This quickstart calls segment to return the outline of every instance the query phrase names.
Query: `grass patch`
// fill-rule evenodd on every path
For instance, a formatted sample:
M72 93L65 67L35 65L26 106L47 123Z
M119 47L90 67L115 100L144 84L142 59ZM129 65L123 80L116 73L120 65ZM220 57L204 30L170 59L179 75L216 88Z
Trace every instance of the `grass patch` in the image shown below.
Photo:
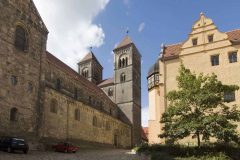
M199 148L195 147L184 146L178 145L152 145L144 144L140 146L135 148L136 152L141 153L147 154L151 155L151 160L239 160L240 158L240 146L225 144L213 144L203 145L203 146Z

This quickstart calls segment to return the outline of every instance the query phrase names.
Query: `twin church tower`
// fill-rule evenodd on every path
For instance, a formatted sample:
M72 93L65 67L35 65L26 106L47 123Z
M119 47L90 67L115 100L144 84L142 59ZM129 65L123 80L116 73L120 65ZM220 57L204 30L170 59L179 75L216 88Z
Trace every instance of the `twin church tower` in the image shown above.
M78 70L79 74L83 76L90 81L95 84L103 90L108 96L118 107L121 111L125 117L124 118L132 124L132 144L139 144L141 141L141 56L138 50L135 45L132 41L128 35L118 45L114 50L114 76L111 78L103 80L102 75L103 68L91 50L78 64Z

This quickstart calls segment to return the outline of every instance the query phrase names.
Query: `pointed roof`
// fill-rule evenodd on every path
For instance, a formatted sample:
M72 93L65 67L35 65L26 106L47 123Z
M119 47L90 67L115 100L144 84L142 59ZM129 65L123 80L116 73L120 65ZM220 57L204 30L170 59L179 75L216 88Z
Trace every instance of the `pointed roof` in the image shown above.
M129 36L125 36L124 38L117 46L114 50L121 48L130 44L133 44L133 42L130 38Z
M92 59L96 59L96 58L93 52L91 51L88 53L87 54L84 58L79 61L81 62L86 61Z
M83 59L82 58L78 64L85 62L92 59L94 60L102 67L101 65L92 51L90 51Z

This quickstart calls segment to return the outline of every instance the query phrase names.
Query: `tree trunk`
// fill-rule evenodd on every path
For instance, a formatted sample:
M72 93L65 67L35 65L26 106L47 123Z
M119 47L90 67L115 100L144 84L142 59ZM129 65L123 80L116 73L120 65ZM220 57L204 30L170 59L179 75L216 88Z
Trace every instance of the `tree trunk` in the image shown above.
M199 132L195 133L197 134L198 148L200 148L200 136Z

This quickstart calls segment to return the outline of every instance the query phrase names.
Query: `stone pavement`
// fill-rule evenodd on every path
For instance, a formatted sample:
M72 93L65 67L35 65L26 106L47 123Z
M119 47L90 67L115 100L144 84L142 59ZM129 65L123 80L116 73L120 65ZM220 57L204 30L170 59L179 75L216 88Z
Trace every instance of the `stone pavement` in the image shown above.
M45 151L29 151L29 153L28 154L24 154L20 152L18 153L9 153L1 151L0 152L0 160L149 160L145 157L141 157L135 154L128 150L110 149L97 149L91 150L84 149L80 150L76 153L64 153L49 151L43 152Z

